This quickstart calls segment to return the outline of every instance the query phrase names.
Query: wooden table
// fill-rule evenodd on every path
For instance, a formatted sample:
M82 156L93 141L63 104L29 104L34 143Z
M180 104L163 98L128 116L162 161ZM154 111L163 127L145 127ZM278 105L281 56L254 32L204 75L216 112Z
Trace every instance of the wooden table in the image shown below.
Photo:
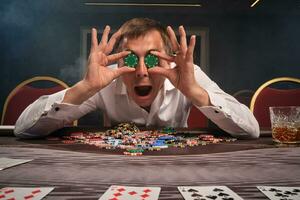
M300 147L279 147L274 145L270 136L264 136L256 140L239 140L233 143L217 144L195 147L185 150L173 150L168 153L154 152L150 155L138 157L129 157L116 152L111 153L97 149L92 149L84 145L66 145L56 141L36 140L19 140L11 136L1 136L0 141L0 157L27 159L35 159L31 162L0 171L0 188L10 186L14 187L47 186L56 187L45 199L49 200L72 199L98 199L110 185L145 186L161 186L160 200L183 199L176 186L195 186L226 185L246 200L268 199L255 187L259 185L288 186L300 186Z

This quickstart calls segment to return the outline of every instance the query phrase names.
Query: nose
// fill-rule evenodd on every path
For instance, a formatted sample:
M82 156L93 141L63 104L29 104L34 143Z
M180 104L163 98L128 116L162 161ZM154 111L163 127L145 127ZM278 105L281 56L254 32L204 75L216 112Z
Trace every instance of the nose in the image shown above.
M138 78L147 77L149 76L147 67L146 66L144 62L144 59L139 59L139 62L137 67L136 68L136 77Z

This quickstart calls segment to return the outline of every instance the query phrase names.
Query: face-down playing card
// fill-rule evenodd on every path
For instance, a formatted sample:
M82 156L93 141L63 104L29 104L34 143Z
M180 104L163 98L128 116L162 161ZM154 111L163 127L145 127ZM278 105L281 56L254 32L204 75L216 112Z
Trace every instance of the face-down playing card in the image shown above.
M258 186L256 187L270 199L273 200L300 200L300 187L286 187L268 186Z
M2 157L1 159L0 157L0 170L7 169L5 168L13 167L13 166L22 164L33 160L23 159L18 159L6 158Z
M186 200L243 200L242 198L226 186L179 186L178 189L184 198Z
M158 200L159 195L160 191L160 187L135 187L127 186L111 185L107 190L99 199L100 200Z
M54 187L41 187L37 188L33 187L5 187L7 188L2 188L0 191L0 200L40 200L44 197L54 189Z

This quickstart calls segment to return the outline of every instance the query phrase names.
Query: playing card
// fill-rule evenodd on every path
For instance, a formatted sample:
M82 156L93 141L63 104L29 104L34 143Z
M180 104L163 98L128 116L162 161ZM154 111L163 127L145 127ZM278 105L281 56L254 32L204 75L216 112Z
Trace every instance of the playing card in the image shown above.
M286 187L268 186L257 186L258 189L271 200L299 200L300 198L300 187Z
M230 189L228 187L224 186L179 186L178 189L184 198L186 200L243 200L243 199Z
M0 199L3 200L24 200L28 199L33 200L39 200L46 196L49 193L55 188L51 187L43 187L37 188L33 187L29 188L19 187L5 187L7 188L2 188L0 191Z
M136 187L124 186L112 185L107 190L99 199L100 200L158 200L159 195L160 191L160 187Z
M4 158L0 158L0 170L1 170L17 165L22 164L28 162L33 160L23 159L18 159Z

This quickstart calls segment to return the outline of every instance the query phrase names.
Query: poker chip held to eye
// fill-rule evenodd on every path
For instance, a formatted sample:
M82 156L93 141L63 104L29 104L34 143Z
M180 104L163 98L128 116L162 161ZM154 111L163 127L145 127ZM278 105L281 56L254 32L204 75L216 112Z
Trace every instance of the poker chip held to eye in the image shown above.
M125 57L124 60L125 66L131 67L134 68L137 66L138 62L138 57L133 53L131 53Z
M158 57L152 54L148 54L145 58L145 66L146 64L147 68L151 68L157 66L159 61Z

